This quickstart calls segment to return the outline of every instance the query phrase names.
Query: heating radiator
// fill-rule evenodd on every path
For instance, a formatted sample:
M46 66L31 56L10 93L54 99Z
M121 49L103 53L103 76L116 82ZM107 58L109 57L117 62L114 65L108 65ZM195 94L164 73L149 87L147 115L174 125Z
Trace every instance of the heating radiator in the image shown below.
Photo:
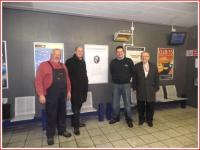
M15 97L14 114L15 114L13 119L11 120L12 122L17 121L26 120L33 119L35 115L35 96L29 96L25 97Z

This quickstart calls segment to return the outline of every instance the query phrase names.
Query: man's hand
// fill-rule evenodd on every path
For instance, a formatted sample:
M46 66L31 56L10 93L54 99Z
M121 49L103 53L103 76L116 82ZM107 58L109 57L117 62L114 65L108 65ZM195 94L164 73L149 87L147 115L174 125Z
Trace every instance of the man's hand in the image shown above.
M44 95L40 95L39 98L40 105L41 104L45 104L46 103L46 99Z
M68 92L67 95L67 100L70 100L71 98L71 92Z

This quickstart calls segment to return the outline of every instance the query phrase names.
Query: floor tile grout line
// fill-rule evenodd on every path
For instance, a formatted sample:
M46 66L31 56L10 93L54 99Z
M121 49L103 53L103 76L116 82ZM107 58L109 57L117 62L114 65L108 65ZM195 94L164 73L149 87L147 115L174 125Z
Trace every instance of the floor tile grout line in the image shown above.
M190 126L192 126L195 128L192 130L187 129L188 131L188 133L181 133L181 131L176 131L175 128L183 127L185 126L180 124L176 127L173 127L173 125L166 125L167 129L167 130L171 130L171 129L179 134L173 137L170 136L168 139L171 138L175 138L180 137L184 135L186 135L190 133L195 134L196 132L197 131L192 131L197 128L196 124L194 127L194 122L192 122L192 119L196 119L195 116L193 118L188 120L186 124ZM146 128L143 129L146 130L147 134L154 136L157 140L157 142L160 142L164 144L165 145L162 141L166 140L167 139L160 140L156 138L157 137L152 134L152 133L156 133L164 130L159 128L156 128L156 130L158 129L158 131L147 131L149 130ZM89 129L86 128L89 136L93 143L93 145L95 145L93 140L92 139L92 135L90 135L88 131ZM122 139L126 139L124 137L120 135L119 131L116 131L116 128L113 127L113 130L115 130L115 132L119 134L122 138ZM174 116L170 114L172 113L169 113L165 116L168 118L170 117L168 116ZM180 122L184 120L185 119L180 118L176 121ZM186 137L191 140L195 139L194 138L190 136ZM27 134L25 141L24 140L24 144L26 144L28 136ZM174 119L168 119L169 122L170 121L175 121L177 120L173 118ZM9 144L12 136L10 136L9 141L6 143ZM168 121L164 121L160 123L164 124ZM95 128L100 130L102 131L99 125L98 128ZM135 135L135 136L141 138L138 136L143 136L141 135ZM103 131L103 135L107 138L104 132ZM144 143L148 145L151 144L153 144L151 143ZM59 144L60 144L60 140L58 139L59 140ZM112 141L109 142L112 144ZM10 133L13 134L13 132ZM44 138L41 139L44 140ZM142 139L141 139L141 140L145 141ZM178 141L177 141L177 142L181 143ZM159 120L157 121L160 122ZM15 129L11 130L12 131ZM156 142L152 142L154 143ZM75 140L76 142L76 139ZM43 141L42 142L43 144Z
M86 130L94 146L95 146L95 144L92 139L89 133L88 128L86 128Z
M104 135L108 141L112 146L114 149L115 147L105 134L103 131L103 133Z

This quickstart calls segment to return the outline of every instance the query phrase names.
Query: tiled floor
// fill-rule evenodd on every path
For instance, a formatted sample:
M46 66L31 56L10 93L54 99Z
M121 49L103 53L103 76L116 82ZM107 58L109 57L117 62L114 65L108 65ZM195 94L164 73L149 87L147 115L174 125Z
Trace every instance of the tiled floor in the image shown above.
M198 141L197 134L198 123L197 120L197 109L187 106L187 108L183 109L179 107L168 108L160 109L155 111L154 124L152 128L148 127L146 123L142 126L138 126L137 114L138 113L134 112L134 128L128 128L126 122L122 118L120 122L113 125L110 125L107 120L100 122L98 121L96 116L83 117L86 123L86 127L81 128L81 135L77 136L73 134L71 138L66 138L56 135L55 138L55 144L52 146L48 146L46 140L45 132L41 129L41 123L34 123L21 126L17 126L10 129L3 129L3 147L61 147L65 148L86 147L96 147L100 148L103 147L110 148L114 147L121 148L139 147L146 148L154 148L158 147L163 148L168 148L172 147L177 148L188 147L192 147L196 148L198 146L197 141ZM71 133L73 128L69 127L69 123L68 123L68 129Z

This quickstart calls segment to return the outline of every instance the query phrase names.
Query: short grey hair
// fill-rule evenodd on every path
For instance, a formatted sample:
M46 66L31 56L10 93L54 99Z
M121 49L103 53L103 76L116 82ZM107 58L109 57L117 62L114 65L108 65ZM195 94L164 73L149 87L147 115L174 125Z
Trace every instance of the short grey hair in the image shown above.
M144 51L141 53L141 57L144 53L147 53L150 57L150 53L146 51Z
M55 51L59 51L61 54L61 49L57 48L55 48L51 51L51 55L54 54Z
M85 49L82 47L84 46L77 46L76 48L75 46L75 51L79 48Z

